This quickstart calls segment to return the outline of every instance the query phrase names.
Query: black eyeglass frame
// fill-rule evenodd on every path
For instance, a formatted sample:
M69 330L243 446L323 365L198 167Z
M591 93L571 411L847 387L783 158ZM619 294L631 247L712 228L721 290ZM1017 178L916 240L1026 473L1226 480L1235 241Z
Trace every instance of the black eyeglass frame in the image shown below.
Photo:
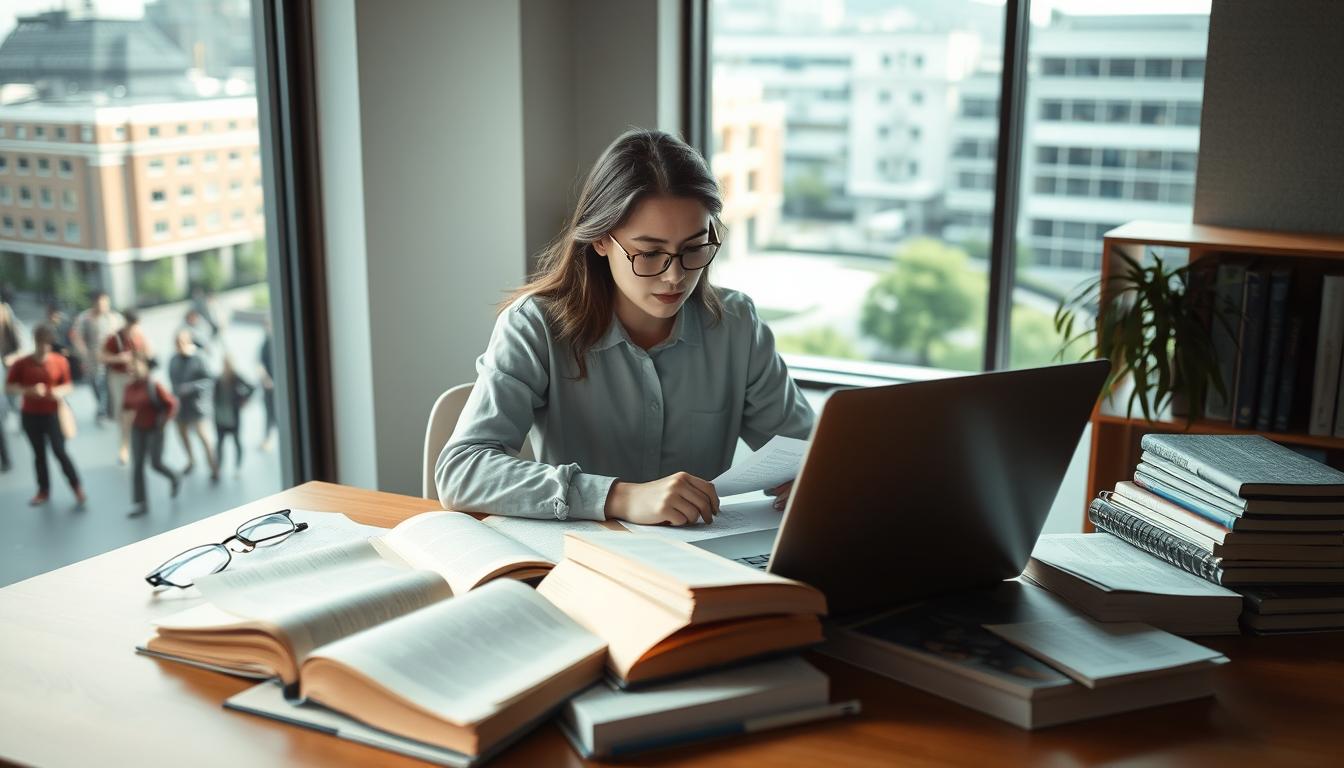
M217 544L206 544L193 546L167 559L147 575L145 579L152 587L169 586L179 588L188 588L195 583L180 584L163 577L162 572L185 554L204 547L219 547L228 555L221 566L210 572L214 574L224 570L231 562L233 554L244 554L252 551L265 542L285 538L307 529L309 525L305 522L295 523L290 516L292 509L285 509L255 517L243 522L235 529L235 533ZM241 532L274 516L283 516L290 522L291 530L258 539L251 539L245 536ZM247 549L233 550L227 545L234 541L241 542Z
M686 247L675 253L671 253L664 251L641 251L632 253L615 238L614 234L609 234L611 241L616 245L631 264L632 272L638 277L655 277L664 273L669 269L673 259L677 259L684 271L695 271L706 268L712 263L722 245L717 229L711 220L708 229L709 240L705 243L690 247L712 246L714 250L707 262L699 267L687 267L684 258ZM635 270L634 261L637 256L648 256L651 255L660 255L665 257L662 268L657 272L649 274L641 274Z

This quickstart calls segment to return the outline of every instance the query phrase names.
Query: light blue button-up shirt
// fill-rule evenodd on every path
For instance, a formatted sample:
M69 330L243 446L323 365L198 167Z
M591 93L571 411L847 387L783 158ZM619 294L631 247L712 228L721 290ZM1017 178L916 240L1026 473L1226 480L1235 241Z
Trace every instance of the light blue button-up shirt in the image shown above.
M580 381L570 345L557 341L542 305L534 296L518 300L500 314L486 350L477 362L478 378L455 429L437 461L436 480L440 499L445 508L537 518L604 520L606 499L614 481L646 482L684 471L710 481L729 467L739 436L754 450L776 435L807 438L815 416L776 351L772 333L760 320L748 296L720 288L725 314L718 322L694 301L683 304L668 338L647 352L632 341L614 315L606 333L587 354L588 376ZM535 462L515 458L530 429L534 429Z

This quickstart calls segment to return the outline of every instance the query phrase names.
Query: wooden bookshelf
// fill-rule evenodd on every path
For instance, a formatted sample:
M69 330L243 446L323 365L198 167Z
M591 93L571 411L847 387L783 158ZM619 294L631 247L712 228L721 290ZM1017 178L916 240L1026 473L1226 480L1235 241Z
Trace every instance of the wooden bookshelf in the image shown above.
M1119 270L1118 251L1142 262L1149 248L1159 246L1188 249L1190 262L1211 258L1262 257L1269 263L1292 266L1295 262L1317 272L1344 272L1344 236L1286 233L1164 222L1133 221L1107 232L1103 238L1102 281ZM1130 478L1141 454L1140 441L1145 434L1155 432L1170 433L1261 434L1280 443L1325 450L1327 463L1344 469L1344 438L1311 435L1301 432L1264 432L1236 428L1232 422L1196 418L1187 425L1186 419L1159 413L1153 423L1138 415L1131 417L1108 401L1095 408L1092 418L1091 453L1085 505L1101 490L1112 489L1117 481ZM1105 311L1113 297L1104 284L1099 311ZM1310 382L1298 382L1298 391L1310 394ZM1124 395L1113 398L1115 404L1128 401ZM1314 358L1315 348L1301 350ZM1084 512L1084 530L1091 529Z

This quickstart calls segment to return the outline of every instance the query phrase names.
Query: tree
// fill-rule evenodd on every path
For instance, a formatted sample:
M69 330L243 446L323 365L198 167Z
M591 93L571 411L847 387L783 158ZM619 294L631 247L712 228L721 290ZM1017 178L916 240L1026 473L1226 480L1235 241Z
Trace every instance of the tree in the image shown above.
M240 285L248 285L265 281L267 272L267 255L265 241L260 239L255 241L237 255L236 264L236 282Z
M55 277L55 283L53 292L58 302L65 307L74 310L82 309L89 304L89 288L82 276L76 273L68 273L63 271Z
M208 293L215 293L224 288L226 283L223 266L217 254L213 253L207 253L201 259L199 269L199 285Z
M842 359L861 359L860 355L849 338L832 327L827 326L808 329L797 333L780 335L777 339L777 349L782 352Z
M894 350L911 350L915 355L919 365L930 365L933 345L940 339L965 325L975 314L976 293L973 276L968 273L968 255L962 250L931 239L920 239L911 242L895 256L895 266L868 291L861 313L861 331Z
M177 286L171 258L162 258L146 269L139 276L137 282L137 298L140 305L145 306L172 301L181 297Z

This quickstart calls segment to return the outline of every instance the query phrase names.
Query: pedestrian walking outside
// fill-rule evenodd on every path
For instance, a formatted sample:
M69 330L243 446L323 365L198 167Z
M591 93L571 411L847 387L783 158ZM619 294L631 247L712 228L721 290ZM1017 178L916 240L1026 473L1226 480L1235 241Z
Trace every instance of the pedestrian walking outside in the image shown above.
M263 398L265 413L265 418L263 439L260 447L262 451L270 451L272 434L277 424L275 410L275 385L273 377L273 338L270 320L266 319L263 324L264 332L264 338L259 353L259 376L260 384L263 390Z
M239 433L241 422L241 412L243 406L255 390L255 387L238 375L234 369L230 359L227 355L223 358L221 372L215 383L213 403L217 442L216 449L217 465L222 472L225 457L224 440L230 436L235 446L235 461L236 469L241 470L242 451Z
M195 461L191 437L194 433L199 442L213 481L218 480L218 467L215 454L207 432L205 422L209 404L213 399L213 379L194 341L191 331L184 328L178 332L175 341L176 353L169 363L169 378L173 393L179 404L176 420L177 430L187 457L187 463L182 471L183 476L189 474L194 470Z
M61 428L59 413L63 399L72 388L69 364L65 357L52 351L55 333L51 326L41 325L33 333L34 353L16 361L6 375L6 393L22 395L21 414L23 428L33 448L38 493L30 500L30 506L38 506L49 501L51 491L47 457L47 446L58 461L80 507L86 500L78 473L65 448L65 436Z
M100 428L105 420L113 418L114 405L108 391L108 371L99 354L103 343L124 325L124 318L111 308L110 299L106 292L98 291L93 294L91 306L76 316L71 328L69 338L76 356L81 362L84 376L93 388L96 405L95 422Z
M131 415L124 411L125 391L133 376L133 365L136 355L143 356L148 360L153 358L153 353L139 323L139 314L134 309L125 311L125 324L118 330L107 337L102 343L100 359L107 366L109 396L113 407L112 417L120 429L120 440L117 460L122 464L126 463L131 430Z
M0 375L7 378L9 369L26 355L27 340L22 324L17 319L8 303L0 301ZM7 432L8 412L16 407L7 391L0 399L0 472L8 472L12 466L7 441Z
M147 460L155 471L169 480L171 485L170 496L176 498L180 485L179 477L163 464L162 456L166 426L178 412L178 401L167 388L150 376L150 357L137 352L131 359L131 378L125 389L122 407L131 420L131 449L133 472L133 507L129 515L136 516L145 514L148 510L145 482L145 465Z

